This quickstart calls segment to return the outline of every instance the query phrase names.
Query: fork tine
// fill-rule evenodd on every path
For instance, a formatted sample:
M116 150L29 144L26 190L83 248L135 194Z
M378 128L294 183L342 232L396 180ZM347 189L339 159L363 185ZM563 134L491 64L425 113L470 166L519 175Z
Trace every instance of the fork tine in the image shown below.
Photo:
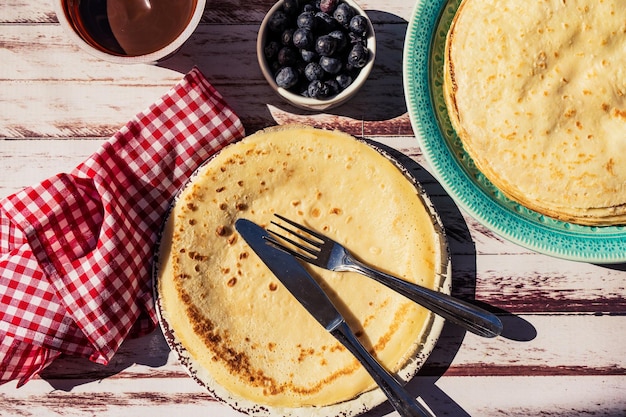
M326 241L326 238L322 235L297 223L281 215L274 213L275 216L287 223L299 229L304 231L312 236L313 236L322 241Z
M278 249L283 251L289 254L306 262L312 262L315 258L310 257L306 256L299 252L288 247L276 239L272 236L266 236L263 238ZM269 231L267 232L274 233ZM276 235L279 236L281 235Z
M268 233L285 241L312 255L317 255L318 251L315 250L310 247L304 245L286 236L281 235L271 230L268 230ZM272 238L277 245L281 243L273 237ZM272 222L272 223L281 228L285 230L290 231L282 227ZM303 240L308 241L307 239L303 238ZM310 243L313 244L315 243Z
M309 244L313 246L317 247L321 244L319 242L301 234L282 225L273 221L270 223L281 229L287 232L291 235L295 236ZM278 236L282 238L284 237L282 236Z

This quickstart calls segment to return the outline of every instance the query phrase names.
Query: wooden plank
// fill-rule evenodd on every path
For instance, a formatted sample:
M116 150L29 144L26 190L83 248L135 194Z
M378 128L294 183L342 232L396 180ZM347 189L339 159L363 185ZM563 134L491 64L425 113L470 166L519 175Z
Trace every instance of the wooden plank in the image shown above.
M626 410L626 398L623 394L626 376L544 377L511 376L498 378L466 377L419 378L408 385L409 392L422 399L436 415L500 417L521 416L568 416L587 415L613 417L622 416ZM114 385L105 380L97 384L76 386L72 391L54 390L44 381L23 388L10 397L6 394L0 394L0 404L4 416L47 416L82 417L86 415L149 417L177 415L201 415L231 417L245 416L214 400L211 396L181 380L177 380L175 385L166 379L156 379L151 381L116 380ZM385 416L397 416L389 404L385 403L368 415Z
M626 364L623 354L626 337L620 330L626 323L626 316L526 315L519 318L528 322L537 331L533 337L527 330L517 333L517 339L503 337L487 339L462 332L451 326L447 326L435 350L417 378L409 383L410 392L420 393L439 415L462 415L452 411L466 410L471 415L523 415L524 410L530 416L543 409L561 416L557 410L591 410L599 415L609 415L624 406L623 386L626 381ZM158 405L159 412L177 407L188 411L213 410L220 415L230 415L230 408L222 408L189 377L170 352L161 334L157 331L147 337L126 341L108 367L73 358L60 358L44 372L43 376L18 389L8 384L0 386L0 410L10 410L13 414L35 415L43 410L70 416L94 412L100 415L121 415L122 410L133 415Z
M35 138L58 137L69 138L92 137L110 137L129 120L165 93L169 89L162 86L147 86L136 89L115 85L101 85L97 88L61 82L34 82L20 84L5 89L0 102L0 111L3 116L0 125L0 138Z
M348 133L372 135L413 135L403 96L401 79L402 45L405 27L401 25L381 28L379 35L388 47L383 48L367 83L350 104L321 114L299 110L284 102L274 94L262 76L256 60L255 41L257 28L252 25L203 25L175 56L157 65L115 65L99 60L80 50L67 39L58 25L25 26L21 25L7 25L0 34L0 61L13 64L0 66L0 81L4 87L0 99L0 138L55 138L108 137L129 119L163 94L194 66L199 68L239 115L248 132L276 124L303 122L321 127L342 126Z
M471 334L452 324L446 324L435 349L420 372L420 376L470 376L495 377L525 375L564 376L593 376L626 375L626 360L623 355L626 344L626 335L620 331L626 323L626 316L600 316L572 314L501 316L505 327L503 336L491 339L484 338ZM160 331L156 330L148 336L125 341L108 366L91 363L86 359L66 357L59 358L42 373L42 378L62 385L61 381L82 380L81 384L89 384L100 380L119 379L189 378L169 349ZM10 392L11 388L0 388L0 392Z
M47 178L62 172L68 172L98 150L104 140L98 139L96 140L53 140L49 141L35 140L0 140L0 164L3 174L0 178L0 198L10 195L25 187L36 184Z
M234 0L216 1L208 0L205 9L202 22L222 24L227 23L242 23L246 22L259 24L273 3L261 0L255 0L243 2ZM34 2L26 0L4 0L0 5L0 23L54 23L58 22L51 2ZM380 11L376 1L359 1L360 6L367 11L373 21L391 23L399 21L408 21L412 15L413 4L404 0L390 0L385 3L385 12Z
M219 403L190 379L177 379L174 385L171 380L156 378L145 380L118 379L105 380L92 384L78 384L69 391L62 387L57 388L42 380L32 382L10 394L0 391L0 408L4 416L106 416L137 416L202 415L237 416L240 414Z
M430 385L424 382L416 392L421 392L424 399L438 415L507 417L514 416L552 416L556 417L589 415L610 417L623 416L626 411L626 396L622 395L626 380L625 376L602 377L548 377L513 376L504 378L463 377L453 378L442 378Z
M0 4L0 24L13 23L54 23L58 22L56 15L53 10L52 2L45 2L25 0L3 0Z
M476 267L478 279L476 286L476 293L479 298L503 310L515 313L539 313L564 312L598 314L626 314L626 267L622 265L597 265L581 262L576 263L544 255L510 256L483 254L477 258ZM470 275L463 277L468 268L456 275L459 293L467 292L475 278Z

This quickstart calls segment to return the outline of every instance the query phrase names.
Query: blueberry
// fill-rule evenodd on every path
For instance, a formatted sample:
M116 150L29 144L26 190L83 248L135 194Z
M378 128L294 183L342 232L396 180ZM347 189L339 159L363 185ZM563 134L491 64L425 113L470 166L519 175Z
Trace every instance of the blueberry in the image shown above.
M344 27L348 27L351 19L356 15L355 11L352 7L345 3L340 3L334 11L333 16L338 23Z
M308 29L297 28L293 34L292 40L295 47L299 49L303 49L307 50L312 48L314 43L313 33Z
M278 61L274 60L270 62L270 66L272 73L274 73L275 74L281 67Z
M327 33L331 31L336 27L337 23L333 17L326 13L320 11L315 14L315 26L318 31L322 33Z
M344 50L348 43L348 38L345 33L341 30L335 30L327 34L331 37L335 38L337 41L337 51L340 52Z
M301 49L300 52L302 59L305 63L309 63L317 60L318 56L316 52L314 51L309 50L305 49Z
M281 33L289 24L289 18L286 13L281 10L277 10L271 17L268 22L268 27L270 31L277 33Z
M263 52L279 86L302 96L323 99L336 95L351 85L361 69L369 59L366 36L369 28L367 19L357 14L356 10L341 0L284 0L283 7L274 13L269 19L267 40Z
M292 44L293 35L295 31L295 29L291 28L287 28L282 32L281 37L281 41L282 45L287 46L293 45Z
M329 96L330 90L329 86L325 83L319 80L315 80L310 83L308 87L308 96L312 98L324 98Z
M318 54L322 56L329 56L334 54L336 50L337 46L337 40L329 35L325 35L318 37L315 43L315 49Z
M315 26L315 16L314 12L310 11L306 11L298 15L296 22L298 28L305 28L310 30L314 30Z
M329 88L329 95L335 95L342 91L342 89L339 85L337 81L334 79L329 79L331 80L326 80L325 83Z
M351 84L352 84L353 80L352 76L346 73L341 73L336 76L335 79L341 89L345 89Z
M309 81L320 80L324 77L324 70L321 65L321 64L314 62L312 62L306 65L304 72L305 76Z
M369 55L368 50L361 44L359 43L354 45L348 55L348 63L354 68L360 68L364 67L368 60Z
M275 41L271 41L265 45L264 52L265 56L268 60L272 60L277 57L279 51L281 47L279 43Z
M339 0L321 0L320 3L320 10L323 12L331 14L335 9L337 7L338 1Z
M294 86L298 83L298 78L299 78L297 70L292 67L285 67L278 71L275 80L278 86L282 88L288 89Z
M362 37L366 36L368 29L367 20L364 16L360 15L355 15L350 21L349 26L349 30L354 33Z
M298 14L299 8L298 0L284 0L282 6L283 10L286 14L290 16L294 16Z
M363 44L365 45L367 41L364 37L358 35L353 32L349 31L348 34L349 42L352 44Z
M335 74L342 70L342 64L341 60L333 57L321 56L319 62L319 64L323 70L330 74Z
M277 57L278 63L282 66L290 66L295 64L297 60L297 54L295 50L290 47L282 47L278 53L278 59Z

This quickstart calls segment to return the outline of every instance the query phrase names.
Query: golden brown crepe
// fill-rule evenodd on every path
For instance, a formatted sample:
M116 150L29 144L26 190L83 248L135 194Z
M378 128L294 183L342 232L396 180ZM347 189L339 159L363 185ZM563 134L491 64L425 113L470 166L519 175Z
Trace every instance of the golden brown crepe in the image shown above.
M279 213L324 233L344 244L358 256L383 270L430 288L439 289L448 266L443 238L414 186L395 165L371 147L343 133L301 127L263 130L224 149L205 166L181 194L172 211L161 243L158 289L163 316L177 339L197 364L206 371L207 384L221 386L236 398L276 407L324 406L344 402L374 387L373 381L352 355L321 327L271 273L234 229L234 222L242 216L265 226ZM306 266L329 294L366 347L389 369L395 372L413 361L433 323L432 313L372 280L353 273L339 273Z
M626 223L626 4L623 0L557 0L535 1L503 0L464 0L459 8L447 36L444 75L444 93L451 121L467 152L485 176L509 197L538 212L560 219L583 224L606 225Z

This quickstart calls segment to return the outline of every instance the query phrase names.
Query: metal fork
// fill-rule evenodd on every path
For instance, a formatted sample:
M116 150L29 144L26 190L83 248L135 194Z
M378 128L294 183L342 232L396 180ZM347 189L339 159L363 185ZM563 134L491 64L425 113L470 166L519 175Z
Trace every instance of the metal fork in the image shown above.
M270 243L301 260L332 271L353 271L367 276L392 289L444 318L453 322L478 335L485 337L496 337L502 332L503 327L499 318L492 313L467 302L404 280L377 270L356 259L347 249L337 242L321 234L303 226L278 214L274 214L277 218L299 230L308 233L309 237L273 221L270 223L301 240L304 244L291 238L270 230L268 239ZM283 241L294 246L301 250L296 250L286 245Z

